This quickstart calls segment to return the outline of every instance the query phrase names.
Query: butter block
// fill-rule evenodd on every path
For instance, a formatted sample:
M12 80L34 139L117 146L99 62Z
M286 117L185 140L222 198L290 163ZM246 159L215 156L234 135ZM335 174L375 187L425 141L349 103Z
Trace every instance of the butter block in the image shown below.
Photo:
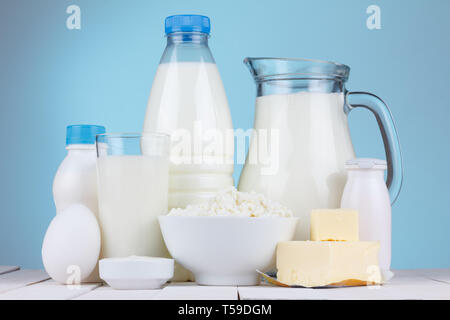
M317 209L311 211L310 232L310 237L312 241L359 241L359 230L358 213L356 210L346 209Z
M278 243L276 255L277 275L278 281L288 285L294 285L306 287L317 287L329 285L360 285L377 284L381 283L381 274L378 259L379 243L370 241L356 242L303 241L287 241Z

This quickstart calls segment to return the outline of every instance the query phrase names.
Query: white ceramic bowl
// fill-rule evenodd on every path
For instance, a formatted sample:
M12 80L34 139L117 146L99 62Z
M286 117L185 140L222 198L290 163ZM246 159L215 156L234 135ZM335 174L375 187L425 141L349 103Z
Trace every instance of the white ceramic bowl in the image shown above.
M133 290L156 289L160 288L166 282L173 277L174 269L174 260L165 258L138 256L129 256L131 257L115 258L107 258L99 260L99 270L100 278L104 280L108 285L114 289L125 290Z
M174 259L183 266L193 272L197 283L203 285L259 285L259 279L256 269L263 271L275 267L276 244L281 241L288 241L293 239L298 218L266 217L262 218L236 217L226 217L160 216L159 220L162 232L167 248Z

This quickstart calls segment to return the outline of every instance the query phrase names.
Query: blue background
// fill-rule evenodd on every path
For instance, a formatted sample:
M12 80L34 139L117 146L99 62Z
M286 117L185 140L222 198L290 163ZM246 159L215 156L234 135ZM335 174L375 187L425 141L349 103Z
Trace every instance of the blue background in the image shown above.
M0 135L3 141L0 161L0 264L15 264L27 268L41 268L41 245L45 230L55 213L51 192L53 176L65 155L65 127L70 124L83 123L104 124L108 131L139 131L142 127L146 105L154 74L165 45L163 22L167 15L183 13L198 13L208 15L212 22L212 36L210 43L227 92L235 128L250 128L253 122L255 86L242 61L245 56L273 56L314 58L336 61L350 65L352 69L347 87L351 90L367 90L379 95L388 103L395 118L404 156L405 176L403 189L393 209L393 268L450 267L450 190L449 105L450 43L448 37L450 29L450 1L311 0L243 1L127 1L123 0L67 1L14 1L0 0ZM350 116L350 126L357 156L384 157L381 137L374 118L366 110L354 110ZM67 30L66 25L66 9L71 3L81 6L81 30ZM374 3L381 7L381 30L368 30L366 26L366 7ZM235 178L239 177L241 167L236 167Z

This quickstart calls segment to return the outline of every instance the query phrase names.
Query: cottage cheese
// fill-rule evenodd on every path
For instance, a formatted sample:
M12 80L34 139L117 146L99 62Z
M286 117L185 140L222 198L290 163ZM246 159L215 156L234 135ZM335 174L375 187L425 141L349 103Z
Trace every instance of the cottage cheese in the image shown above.
M188 205L185 209L181 208L175 208L170 211L168 215L171 216L230 216L253 217L292 217L293 215L291 210L277 202L267 199L264 195L251 192L250 193L237 191L235 187L231 187L217 193L216 197L206 203L194 205Z

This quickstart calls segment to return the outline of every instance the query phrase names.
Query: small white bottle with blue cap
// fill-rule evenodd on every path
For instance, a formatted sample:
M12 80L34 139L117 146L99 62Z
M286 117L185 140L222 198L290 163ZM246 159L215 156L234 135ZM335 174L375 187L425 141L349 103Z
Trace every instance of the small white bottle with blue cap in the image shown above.
M61 212L72 205L78 203L87 207L98 217L97 183L96 164L96 148L95 143L96 135L105 133L105 129L103 126L91 125L71 125L67 127L66 143L67 155L60 165L56 173L53 184L53 195L57 213Z

